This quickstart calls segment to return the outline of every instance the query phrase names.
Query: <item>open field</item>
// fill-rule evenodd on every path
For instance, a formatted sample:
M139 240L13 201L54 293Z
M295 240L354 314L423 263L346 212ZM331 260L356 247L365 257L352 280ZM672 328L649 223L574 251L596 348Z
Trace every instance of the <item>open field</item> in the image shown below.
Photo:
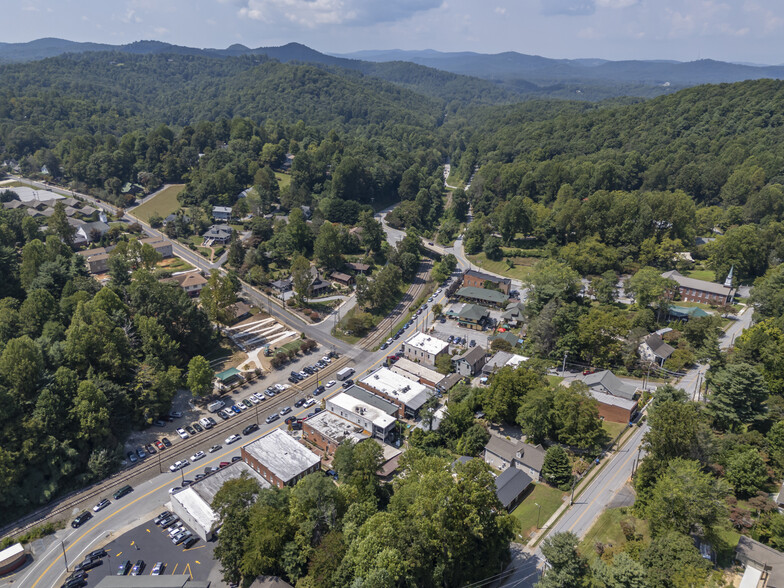
M612 422L606 420L602 421L602 428L607 432L608 440L613 440L623 431L628 427L628 423L620 423Z
M518 507L511 513L518 525L517 531L520 542L526 543L532 533L536 531L538 518L539 526L543 525L562 504L564 493L556 488L551 487L543 483L536 483L533 490L529 493ZM540 504L541 509L535 505Z
M480 253L475 255L467 255L468 259L474 264L481 268L494 273L515 279L524 280L530 272L533 265L537 260L533 258L511 258L515 265L510 269L505 260L497 261L488 260L484 253Z
M273 172L278 182L279 186L281 190L289 186L291 182L291 178L290 174L286 174L279 172Z
M167 187L151 198L139 206L132 210L132 214L145 222L149 222L150 217L156 214L163 218L180 209L180 204L177 198L178 194L185 188L185 184L175 184Z
M715 279L715 273L711 270L707 270L701 269L699 270L695 269L685 273L686 276L691 278L713 282Z

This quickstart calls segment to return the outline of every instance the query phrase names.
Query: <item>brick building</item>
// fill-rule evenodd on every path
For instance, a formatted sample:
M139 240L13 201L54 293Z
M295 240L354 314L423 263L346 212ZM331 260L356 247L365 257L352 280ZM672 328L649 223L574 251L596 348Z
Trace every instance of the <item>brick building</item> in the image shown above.
M311 443L323 451L326 456L333 455L338 446L346 441L357 442L370 438L370 434L362 427L329 411L324 411L302 422L302 438L304 443Z
M281 429L275 429L260 439L241 447L241 459L273 486L280 488L287 486L292 486L303 477L319 470L321 461L319 456L309 450Z
M727 277L729 283L721 284L706 281L687 277L674 270L662 273L662 277L674 280L678 285L681 300L691 302L697 302L719 305L731 303L734 297L736 290L730 286L732 280L731 275Z
M508 296L511 288L511 279L507 278L502 278L481 272L472 270L464 271L462 285L464 287L471 287L484 288L486 282L490 282L493 286Z

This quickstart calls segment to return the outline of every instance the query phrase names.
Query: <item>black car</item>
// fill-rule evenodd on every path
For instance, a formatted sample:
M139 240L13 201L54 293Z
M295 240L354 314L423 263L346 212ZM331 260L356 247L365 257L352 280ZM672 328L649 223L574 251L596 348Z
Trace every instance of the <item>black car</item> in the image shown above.
M182 545L186 549L188 549L192 547L199 539L199 537L195 536L190 536L189 538L184 541Z
M304 405L305 401L305 399L303 398L298 400L294 403L295 408L299 408Z
M242 432L243 435L246 436L254 432L259 430L259 425L255 423L253 423L244 428Z
M101 548L96 550L92 552L85 557L89 558L100 558L104 557L108 555L105 549Z
M302 422L298 421L297 421L295 422L294 422L290 425L292 430L302 430Z
M197 423L193 423L192 425L193 429L197 432L202 432L204 429Z
M217 424L217 422L211 417L206 417L208 421L209 421L212 426L216 426Z
M323 386L319 386L314 390L313 395L313 396L317 396L325 391L327 389Z
M161 441L166 448L168 448L172 446L172 443L168 440L169 439L164 437L164 438L161 439Z
M188 479L186 479L181 482L181 485L183 488L193 484L193 481Z
M355 384L354 383L353 379L348 379L350 380L346 380L342 385L343 389L347 389Z
M120 564L116 575L120 576L124 576L128 574L128 573L131 568L131 562L128 560L124 561L126 562Z
M154 520L153 519L154 524L158 525L162 523L161 522L170 517L172 513L169 511L165 511L156 516Z
M68 579L62 586L61 588L78 588L87 585L86 576L82 576L84 577L72 578Z
M189 435L195 435L196 433L192 426L188 425L186 425L185 428Z
M79 571L72 574L67 578L66 582L71 582L69 581L83 579L87 577L87 572L85 571Z
M142 572L145 567L145 562L142 560L137 560L136 564L133 567L131 571L131 575L136 576L141 575Z
M288 381L295 384L298 383L299 380L293 376L290 376L288 379Z
M290 416L283 422L288 425L298 421L298 418L295 416Z
M233 458L232 456L231 462L234 463L241 460L242 458L239 456L234 456Z
M74 571L86 571L102 565L102 559L98 558L84 558L86 559L76 566L75 565Z
M71 524L74 529L78 528L87 521L92 518L92 514L86 511L78 515Z

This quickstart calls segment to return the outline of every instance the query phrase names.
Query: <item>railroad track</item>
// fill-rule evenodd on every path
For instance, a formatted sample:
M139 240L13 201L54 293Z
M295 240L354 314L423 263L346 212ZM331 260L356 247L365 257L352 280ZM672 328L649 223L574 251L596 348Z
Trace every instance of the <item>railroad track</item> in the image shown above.
M428 259L424 259L420 264L415 281L409 288L395 308L365 337L357 344L364 349L371 349L381 341L387 338L393 326L397 323L404 312L412 307L414 302L420 297L425 290L429 274L432 268L432 261Z
M54 504L46 506L0 529L0 537L15 537L41 524L63 518L64 514L68 519L75 508L84 509L93 505L97 498L106 496L115 488L128 483L137 484L153 477L149 475L153 470L158 469L153 475L164 472L170 463L188 456L199 446L205 445L212 441L225 438L233 427L243 428L253 422L261 422L268 414L278 411L307 388L315 385L319 377L325 379L349 363L350 358L341 356L326 368L307 378L298 385L293 385L288 389L252 409L246 410L224 422L220 421L217 426L184 440L175 441L172 448L157 453L157 459L150 456L137 465L123 470L85 489L75 491L61 498ZM248 390L248 386L236 389L237 393Z

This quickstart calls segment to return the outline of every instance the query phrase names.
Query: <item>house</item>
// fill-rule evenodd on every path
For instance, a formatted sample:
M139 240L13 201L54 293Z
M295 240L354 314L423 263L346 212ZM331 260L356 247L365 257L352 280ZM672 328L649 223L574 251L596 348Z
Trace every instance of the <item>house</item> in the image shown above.
M459 383L463 380L463 376L457 373L448 374L437 384L436 389L441 392L446 392Z
M507 295L497 290L492 290L479 287L468 286L458 289L455 295L459 298L463 300L496 307L503 307L508 299Z
M346 263L347 268L357 273L362 274L366 274L370 269L370 265L366 264L353 262Z
M452 306L449 310L444 313L446 317L457 320L459 325L468 328L476 330L483 330L489 318L489 310L476 304L466 303L460 303Z
M345 442L357 443L370 438L370 434L361 426L335 414L327 410L320 413L303 421L302 426L302 439L306 444L311 443L321 450L327 457L334 454L338 446Z
M290 153L286 153L285 158L281 166L284 171L290 171L295 156L294 155Z
M687 277L674 270L672 270L661 274L663 278L674 280L678 285L681 300L691 302L699 302L720 305L731 303L735 295L736 290L732 286L732 269L724 284L719 284Z
M383 366L357 382L358 386L398 406L402 411L404 415L410 418L416 418L420 409L434 393L424 385L415 380L393 371Z
M351 386L345 391L326 399L326 409L360 426L365 430L370 432L373 437L384 440L390 437L393 433L399 412L398 406L358 386Z
M510 467L519 469L526 473L534 480L539 481L546 451L540 444L536 446L511 439L506 439L492 433L484 449L483 458L491 467L503 471Z
M435 365L436 358L443 354L448 354L449 343L438 338L419 331L407 339L402 346L402 350L405 357L412 361L425 363L431 365Z
M399 462L403 452L399 449L388 444L382 442L377 439L372 439L382 447L382 462L376 473L379 478L383 481L390 482L399 465Z
M419 383L429 387L436 388L443 379L444 375L424 365L416 363L405 358L401 358L390 367L392 371L401 375L419 382Z
M528 357L504 351L499 351L488 360L482 368L481 371L484 376L488 376L494 373L504 367L510 367L514 369L529 359Z
M232 211L231 207L221 206L213 206L212 215L215 221L223 222L227 222L231 219L231 215Z
M91 274L101 274L107 272L109 268L108 267L109 253L112 248L102 248L97 248L78 252L78 254L83 256Z
M520 301L516 301L514 302L510 302L501 316L501 322L512 327L520 325L524 322L524 304Z
M484 349L480 346L476 346L471 348L462 354L452 358L452 362L455 372L465 377L470 377L475 375L480 372L486 361L486 354Z
M172 511L179 516L182 521L200 537L205 541L213 539L220 522L219 517L211 506L215 495L226 482L245 476L256 481L262 489L269 489L272 485L244 462L237 461L208 475L201 479L194 482L186 488L171 495Z
M285 279L282 279L270 282L270 286L281 294L289 291L292 287L292 280L289 278Z
M87 222L80 221L69 217L68 223L75 227L76 231L74 235L74 245L80 245L100 240L103 236L110 228L107 223L103 221Z
M303 215L305 220L310 220L312 217L312 211L310 206L302 205L300 207L301 211L302 209Z
M19 200L10 200L12 201L4 202L2 206L6 209L16 209L24 206L23 202Z
M202 289L206 285L207 281L198 270L191 270L177 273L168 278L164 278L160 280L163 283L169 283L177 285L183 289L190 297L198 297Z
M156 237L150 237L138 241L143 245L148 244L165 259L173 256L173 243L167 239Z
M353 284L354 280L353 276L340 272L332 272L329 276L331 280L335 281L345 286L349 286Z
M320 469L321 460L319 456L308 449L281 429L276 428L266 435L246 445L241 448L241 459L273 486L280 488L295 485L301 478Z
M121 194L129 194L136 195L144 193L144 188L140 184L127 182L121 188Z
M784 553L745 536L741 535L735 550L735 559L740 563L746 566L743 578L740 585L741 588L755 588L760 585L769 588L784 588ZM759 584L761 579L763 583Z
M352 236L355 236L360 239L364 231L363 227L358 227L356 226L349 229L348 234Z
M587 385L590 390L629 400L633 399L636 393L636 387L621 380L609 370L605 370L586 375L582 377L582 381Z
M627 423L631 422L638 409L638 404L636 400L619 397L604 393L594 389L590 389L590 393L593 398L597 400L599 416L608 422Z
M518 335L508 330L503 332L499 332L493 336L489 339L490 343L496 340L503 340L507 342L513 348L519 345L520 341Z
M487 281L507 296L511 289L511 279L507 278L503 278L474 270L466 270L463 274L462 287L469 287L484 288Z
M226 308L230 312L232 317L232 324L236 323L247 318L251 315L251 306L243 301L238 301Z
M661 335L657 333L652 333L645 338L638 347L638 351L642 360L650 362L654 362L661 366L672 354L675 349L664 342Z
M508 468L495 478L496 491L496 495L499 501L508 512L512 511L519 505L533 481L531 477L521 469L515 468Z
M204 239L203 246L209 247L216 243L225 245L230 242L232 234L232 230L230 226L225 224L214 224L204 233L203 237Z
M175 222L180 216L185 223L190 223L191 219L187 214L181 213L172 213L163 219L163 226L167 226L171 223Z
M330 283L322 279L321 278L319 273L315 266L311 266L310 269L311 281L307 290L307 295L310 297L318 297L328 292L332 287Z

